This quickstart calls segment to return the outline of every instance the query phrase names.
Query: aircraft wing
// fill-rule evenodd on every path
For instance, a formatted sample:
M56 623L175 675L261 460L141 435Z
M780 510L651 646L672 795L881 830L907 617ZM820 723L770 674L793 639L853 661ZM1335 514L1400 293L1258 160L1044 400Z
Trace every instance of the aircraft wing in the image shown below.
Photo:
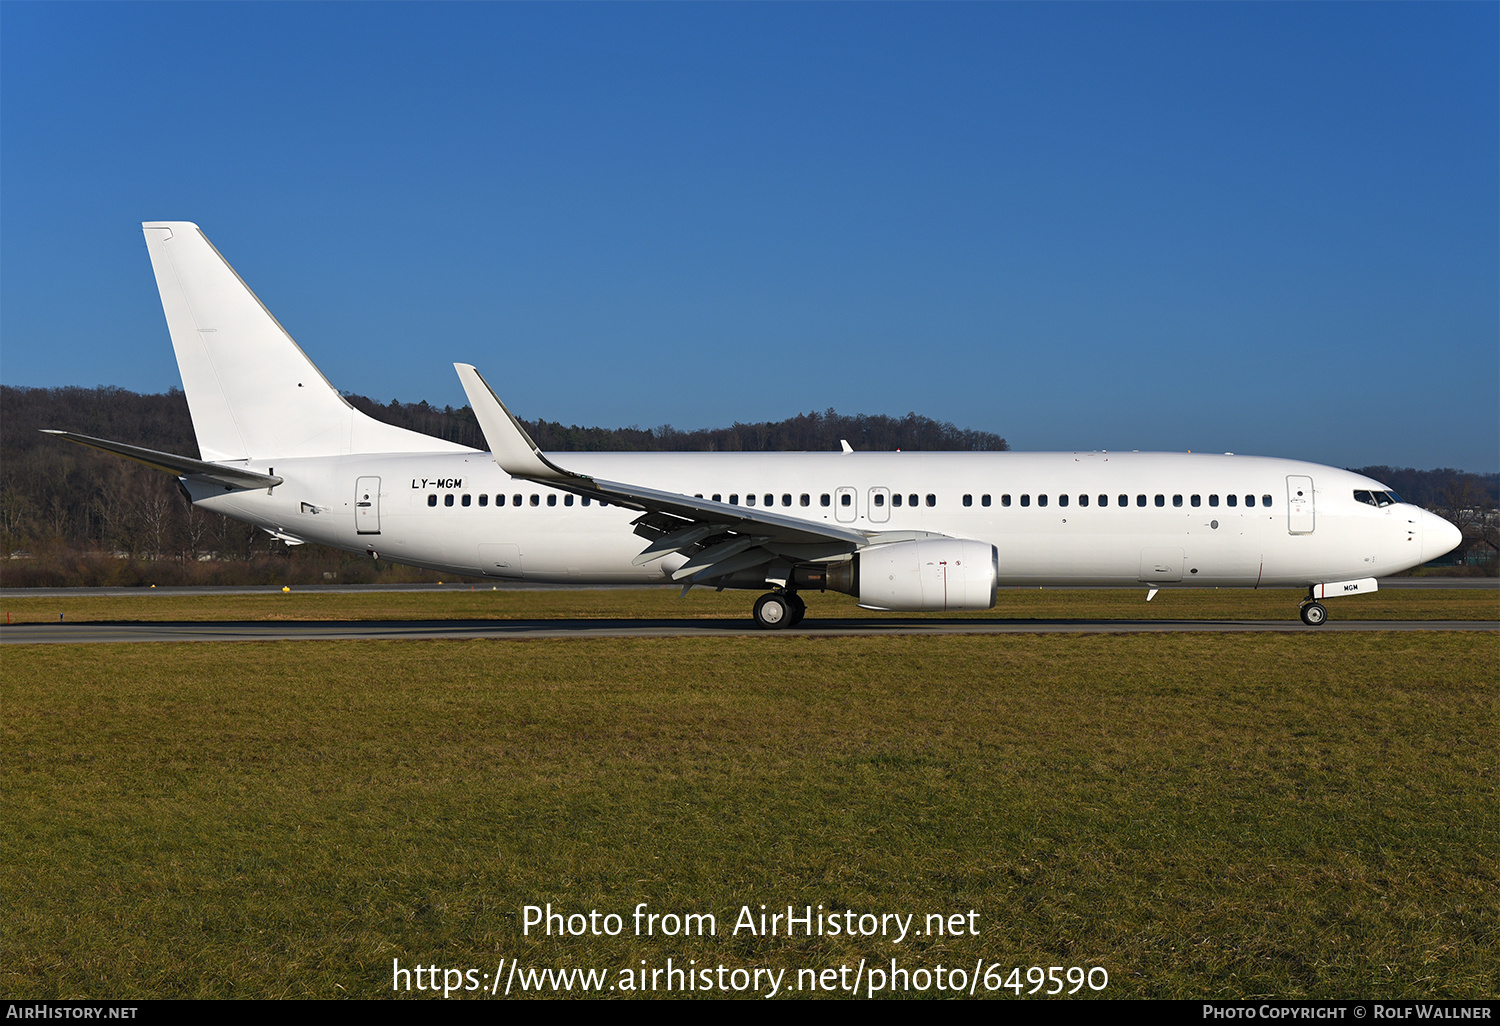
M638 566L676 551L689 556L688 561L672 573L673 580L687 580L690 586L773 561L804 562L836 559L878 541L899 541L895 534L873 534L838 525L809 521L763 509L734 505L628 483L601 480L559 467L541 451L472 365L454 364L497 465L512 476L640 511L644 514L635 521L636 532L652 542L635 560ZM900 532L900 540L914 536L912 532Z
M154 469L180 476L201 478L222 485L227 489L266 488L281 484L282 478L235 467L213 463L61 430L42 429L42 432L138 462Z

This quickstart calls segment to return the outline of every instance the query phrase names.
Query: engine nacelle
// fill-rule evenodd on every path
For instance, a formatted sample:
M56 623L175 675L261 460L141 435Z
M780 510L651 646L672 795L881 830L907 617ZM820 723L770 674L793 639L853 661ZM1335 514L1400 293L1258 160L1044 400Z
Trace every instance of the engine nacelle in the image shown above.
M858 604L865 608L892 611L949 610L980 610L994 607L998 584L998 551L993 545L964 539L930 539L894 543L862 549L857 555Z

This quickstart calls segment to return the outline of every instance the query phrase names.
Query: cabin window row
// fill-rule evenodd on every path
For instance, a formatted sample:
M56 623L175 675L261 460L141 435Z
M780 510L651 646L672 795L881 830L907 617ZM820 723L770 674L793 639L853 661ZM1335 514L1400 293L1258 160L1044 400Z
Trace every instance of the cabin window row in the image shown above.
M1169 504L1176 509L1186 505L1196 508L1204 505L1204 496L1197 494L1190 495L1157 493L1153 496L1138 492L1134 497L1134 505L1139 508L1151 506L1163 508ZM1087 494L1076 495L1076 506L1088 508L1093 500L1098 507L1110 507L1110 495L1100 493L1095 498ZM1023 492L1019 497L1019 507L1030 507L1034 501L1037 507L1047 507L1052 498L1045 493L1034 496ZM1115 505L1121 507L1132 506L1132 496L1121 492L1115 498ZM1223 504L1229 507L1238 507L1241 497L1236 494L1225 494ZM1057 507L1068 507L1073 498L1066 493L1055 497ZM1246 492L1243 496L1243 504L1247 507L1257 507L1257 496ZM1208 494L1207 507L1216 508L1222 504L1219 494ZM1271 494L1262 494L1259 498L1259 505L1269 509L1274 502ZM1012 507L1013 501L1011 494L1002 494L999 501L1002 507ZM970 496L965 495L964 505L971 505ZM988 505L989 496L983 496L983 505Z
M516 507L525 505L555 507L560 504L557 493L524 495L517 493L509 496L509 504ZM1018 498L1019 507L1048 507L1053 498L1046 493L1021 493ZM1168 505L1168 496L1161 492L1149 497L1145 492L1134 495L1134 506L1141 508L1152 506L1163 508ZM922 504L924 497L916 493L891 493L889 505L899 508L905 504L915 508ZM1203 496L1174 494L1169 497L1171 506L1178 509L1186 505L1196 508L1204 505ZM476 502L472 494L444 493L441 505L469 507ZM1077 507L1089 507L1093 500L1098 507L1110 507L1110 495L1101 493L1095 498L1086 493L1075 496ZM1364 492L1355 492L1356 499L1374 505L1387 504L1393 500L1384 493L1375 493L1384 503ZM1074 499L1068 493L1055 496L1057 508L1068 508ZM1223 505L1233 508L1239 505L1241 496L1231 493L1223 496ZM850 507L854 502L852 492L846 491L838 495L839 506ZM1121 493L1116 496L1115 506L1126 507L1132 505L1130 494ZM886 504L886 493L876 492L870 500L879 509ZM831 507L834 500L830 492L819 495L820 507ZM1214 509L1221 505L1220 494L1208 494L1207 506ZM811 507L811 494L802 492L796 503L803 507ZM1243 497L1244 507L1257 507L1257 496L1247 493ZM770 507L776 504L775 493L763 493L763 506ZM1007 493L999 496L1000 507L1012 507L1013 496ZM575 495L563 494L560 505L567 507L575 506ZM925 496L925 506L931 508L937 506L937 495L928 492ZM477 506L490 506L490 494L481 493L477 497ZM756 507L758 495L746 492L744 499L747 506ZM781 506L792 507L794 498L791 493L782 493ZM1264 494L1259 497L1259 504L1266 508L1272 507L1272 495ZM427 506L439 506L439 495L430 492L427 497ZM973 507L975 496L971 493L962 496L962 506ZM728 493L728 504L740 505L741 493ZM507 495L495 494L495 507L507 506ZM981 494L980 505L989 508L993 503L991 494ZM589 497L581 497L581 505L587 507L596 501ZM712 501L723 502L723 493L712 493ZM601 507L609 505L605 500L597 500Z
M555 492L544 497L536 493L527 496L518 493L508 497L503 494L496 494L493 498L495 507L505 507L509 497L509 504L518 507L528 504L533 507L545 506L554 507L560 505L570 507L575 506L575 496L571 494L563 495L559 504L559 497ZM456 505L467 507L475 504L475 496L468 494L445 493L441 498L443 507L452 507ZM489 507L491 495L481 493L477 497L477 506L482 507ZM429 493L427 497L427 506L434 507L439 506L439 498L437 494ZM580 505L587 507L596 502L590 497L581 497ZM601 508L610 504L603 500L596 500Z

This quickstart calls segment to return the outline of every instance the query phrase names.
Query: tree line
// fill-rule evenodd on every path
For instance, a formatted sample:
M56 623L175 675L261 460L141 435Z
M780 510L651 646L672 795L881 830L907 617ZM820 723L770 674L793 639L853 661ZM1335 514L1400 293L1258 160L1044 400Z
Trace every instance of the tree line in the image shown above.
M41 428L58 428L184 455L199 455L184 393L140 394L114 387L45 389L0 386L0 582L9 587L213 583L398 582L440 579L440 575L312 545L288 548L254 527L191 506L170 475L38 433ZM1003 451L1010 448L1002 437L919 416L842 415L831 409L782 420L687 431L670 427L605 429L538 420L522 422L541 448L550 451L836 451L843 439L861 451ZM1387 484L1408 500L1441 513L1465 530L1465 549L1490 553L1488 572L1495 572L1500 474L1474 474L1450 468L1430 470L1373 466L1351 469ZM351 405L384 422L483 450L483 434L470 408L393 401L385 404L362 396L345 395Z
M0 582L7 586L125 586L138 584L339 582L358 583L437 580L440 575L311 545L289 549L255 528L190 505L170 475L39 433L42 428L61 429L188 456L199 455L184 392L141 394L118 388L33 388L0 386ZM838 450L843 438L859 450L1008 450L1004 438L919 416L842 415L831 409L783 420L698 430L583 427L539 420L522 422L537 444L546 451L729 451ZM481 450L487 447L471 408L395 402L385 403L346 393L349 404L381 421Z

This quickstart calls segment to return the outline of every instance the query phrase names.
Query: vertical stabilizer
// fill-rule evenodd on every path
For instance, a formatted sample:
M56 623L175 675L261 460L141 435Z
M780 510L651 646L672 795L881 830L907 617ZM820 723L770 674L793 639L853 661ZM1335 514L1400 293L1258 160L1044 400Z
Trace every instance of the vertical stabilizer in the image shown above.
M378 422L355 410L338 393L194 223L183 222L147 222L143 228L203 460L223 461L383 452L470 451L466 447Z

